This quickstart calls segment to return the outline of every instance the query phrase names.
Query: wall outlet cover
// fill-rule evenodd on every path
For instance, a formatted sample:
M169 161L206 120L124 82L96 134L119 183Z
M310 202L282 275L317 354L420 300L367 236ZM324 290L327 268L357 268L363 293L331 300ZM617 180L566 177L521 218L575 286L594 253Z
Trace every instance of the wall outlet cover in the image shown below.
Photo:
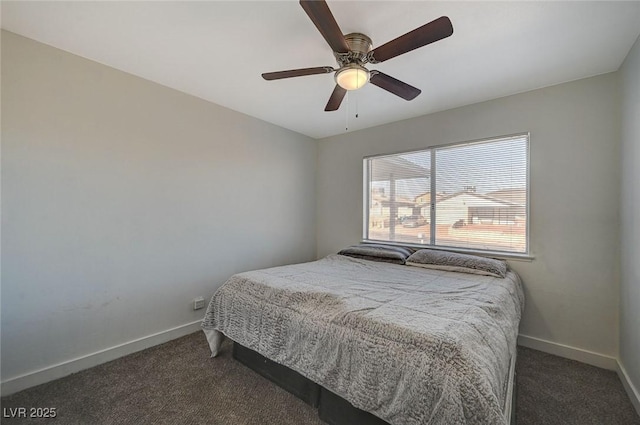
M205 307L205 301L204 297L198 297L193 300L193 309L196 310L201 309Z

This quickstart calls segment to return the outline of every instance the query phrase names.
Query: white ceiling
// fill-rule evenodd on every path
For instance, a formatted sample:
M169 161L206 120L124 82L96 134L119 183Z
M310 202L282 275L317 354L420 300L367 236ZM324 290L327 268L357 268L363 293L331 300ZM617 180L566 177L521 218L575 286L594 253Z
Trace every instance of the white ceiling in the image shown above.
M410 103L370 84L351 94L336 113L322 111L335 85L332 75L318 75L267 82L261 78L260 73L297 68L336 65L331 50L297 1L268 1L124 2L2 1L2 28L315 138L320 138L344 132L347 120L351 131L617 70L640 33L640 1L615 2L541 1L526 2L394 1L328 1L329 5L343 33L362 32L372 37L374 48L444 14L451 19L455 31L451 37L369 68L379 70L422 89L422 94Z

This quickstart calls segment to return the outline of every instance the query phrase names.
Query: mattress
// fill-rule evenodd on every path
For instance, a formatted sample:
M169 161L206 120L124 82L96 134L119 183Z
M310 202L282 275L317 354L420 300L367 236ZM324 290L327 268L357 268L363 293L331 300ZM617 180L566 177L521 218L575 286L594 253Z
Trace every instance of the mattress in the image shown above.
M507 424L504 409L508 404L510 367L515 358L517 331L524 303L521 281L513 271L500 278L374 262L337 255L331 255L315 262L272 268L233 275L214 295L202 323L214 356L217 352L222 334L270 359L292 369L343 398L358 408L372 413L393 425L426 424Z

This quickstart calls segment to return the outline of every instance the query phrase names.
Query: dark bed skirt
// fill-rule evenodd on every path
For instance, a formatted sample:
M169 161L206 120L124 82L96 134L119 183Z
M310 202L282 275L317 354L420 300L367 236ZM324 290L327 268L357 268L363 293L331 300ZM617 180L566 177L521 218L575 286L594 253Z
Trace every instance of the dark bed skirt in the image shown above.
M331 425L390 425L389 423L372 414L357 408L344 399L305 377L292 369L272 361L254 351L234 342L233 349L233 357L238 361L291 393L313 407L317 407L320 419ZM513 391L511 425L515 425L515 391Z
M238 361L291 393L313 407L317 407L320 419L331 425L389 425L387 422L369 413L355 407L339 396L329 391L293 370L287 367L272 361L254 351L234 342L233 349L233 357Z
M233 347L233 358L276 384L286 390L313 407L318 407L320 399L320 386L298 373L287 367L272 361L254 351L234 342Z

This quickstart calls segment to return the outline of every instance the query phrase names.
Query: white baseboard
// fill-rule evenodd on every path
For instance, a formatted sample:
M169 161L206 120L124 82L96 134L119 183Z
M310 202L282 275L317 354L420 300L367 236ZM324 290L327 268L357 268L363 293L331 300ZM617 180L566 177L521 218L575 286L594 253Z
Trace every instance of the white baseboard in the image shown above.
M620 380L634 407L640 416L640 392L634 385L630 379L623 365L616 358L602 354L557 343L521 334L518 337L518 345L534 349L559 356L617 372Z
M617 364L617 373L630 399L639 416L640 414L640 392L634 385L630 379L623 365L618 361Z
M66 376L97 365L146 349L197 331L200 327L201 319L193 322L130 341L125 343L54 365L5 380L1 384L0 392L2 396L10 394Z
M534 349L562 357L610 370L616 371L618 367L617 358L606 355L553 342L521 334L518 337L518 345Z

